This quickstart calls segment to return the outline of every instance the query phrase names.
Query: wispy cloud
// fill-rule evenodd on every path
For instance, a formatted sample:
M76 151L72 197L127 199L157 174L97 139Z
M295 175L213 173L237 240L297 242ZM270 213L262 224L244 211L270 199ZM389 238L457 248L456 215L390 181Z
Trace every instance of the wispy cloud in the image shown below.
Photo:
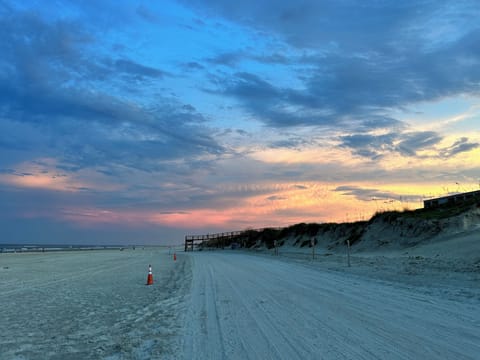
M347 186L343 185L336 188L333 190L347 196L352 196L362 201L373 201L388 202L392 201L405 202L419 202L422 198L420 194L417 195L396 193L388 191L383 191L378 189L372 188L365 188L358 186Z
M55 3L0 1L0 141L0 211L13 225L28 220L34 229L61 228L63 232L86 231L90 224L100 232L121 225L127 235L127 229L138 226L150 235L161 232L183 238L183 229L203 231L272 225L279 226L293 222L344 220L346 213L362 218L378 209L376 202L390 201L420 204L421 195L441 192L442 186L461 181L467 189L477 184L480 167L480 139L478 121L480 43L479 8L476 1L442 2L361 3L353 1L286 1L242 2L175 0L145 4L128 1L75 2L66 0ZM12 225L9 234L32 234Z
M298 49L305 49L315 54L308 57L308 68L299 68L298 77L305 81L302 89L282 88L271 83L260 74L249 72L239 72L215 83L224 84L217 92L238 99L245 109L269 126L276 127L307 125L321 125L372 129L380 126L390 128L398 127L399 121L387 115L392 108L402 108L414 102L436 100L457 94L477 94L480 76L476 68L480 57L479 44L480 30L473 20L480 10L471 2L459 3L454 12L448 5L438 9L428 2L418 3L408 3L386 7L375 4L361 5L351 2L337 3L309 1L293 6L290 2L262 3L252 12L249 2L227 7L223 2L209 1L208 14L220 14L234 21L239 21L260 30L268 30ZM449 41L439 42L430 47L431 37L417 36L424 28L415 25L419 18L426 19L422 14L443 15L445 25L451 19ZM341 31L338 27L349 28L349 32ZM244 57L255 57L244 53ZM466 15L461 21L460 14ZM460 25L469 24L463 29Z
M127 59L120 59L115 61L115 69L119 72L123 72L131 75L137 78L149 77L158 78L162 78L167 74L163 71L147 66L142 65Z

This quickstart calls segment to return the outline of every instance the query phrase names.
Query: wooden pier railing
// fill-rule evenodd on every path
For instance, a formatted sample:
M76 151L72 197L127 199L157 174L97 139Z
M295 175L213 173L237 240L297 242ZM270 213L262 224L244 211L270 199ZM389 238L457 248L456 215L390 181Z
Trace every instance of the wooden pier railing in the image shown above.
M216 243L217 247L224 247L226 243L231 243L231 239L232 240L241 236L243 232L241 231L235 231L231 232L226 232L213 234L199 235L185 235L185 251L189 251L189 250L193 251L195 245L200 245L204 242L212 242Z

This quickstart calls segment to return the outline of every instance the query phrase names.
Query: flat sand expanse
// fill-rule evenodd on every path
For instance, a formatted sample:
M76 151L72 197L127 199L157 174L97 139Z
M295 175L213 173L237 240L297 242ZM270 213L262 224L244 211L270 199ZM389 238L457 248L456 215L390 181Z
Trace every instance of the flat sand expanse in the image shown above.
M290 260L290 258L224 250L226 251L204 251L190 254L194 269L191 293L192 305L188 307L186 333L184 337L184 359L285 360L341 360L410 360L414 359L477 360L480 353L480 316L478 299L410 285L377 279L354 267L349 268L344 272L328 270L319 262Z
M0 254L0 359L129 359L174 358L178 352L177 333L182 324L178 321L185 293L190 287L190 278L189 262L179 253L175 262L168 249L146 248L142 250L104 250L44 253ZM149 263L153 267L154 286L145 286Z
M311 249L283 246L276 256L272 250L224 250L178 253L176 262L168 249L155 248L34 253L0 254L0 360L25 359L163 359L208 360L212 359L265 360L322 359L326 360L349 359L405 359L477 359L480 352L480 286L479 232L473 232L410 248L352 249L351 267L347 267L346 254L341 250L334 252L319 246L313 261ZM149 263L153 267L154 286L145 286Z

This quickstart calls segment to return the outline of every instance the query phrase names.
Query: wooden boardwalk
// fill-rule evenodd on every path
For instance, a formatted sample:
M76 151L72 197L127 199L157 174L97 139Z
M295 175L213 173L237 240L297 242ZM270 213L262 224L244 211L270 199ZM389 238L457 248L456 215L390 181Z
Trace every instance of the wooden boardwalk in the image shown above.
M185 251L193 251L195 246L201 245L205 242L213 243L218 247L224 247L226 243L231 243L232 239L239 238L244 232L242 231L235 231L231 232L226 232L213 234L199 235L185 235Z

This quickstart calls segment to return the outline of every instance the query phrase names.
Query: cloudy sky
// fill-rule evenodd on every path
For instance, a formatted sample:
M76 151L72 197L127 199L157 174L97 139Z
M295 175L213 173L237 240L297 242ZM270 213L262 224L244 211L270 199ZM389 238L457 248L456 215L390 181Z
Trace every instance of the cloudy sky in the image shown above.
M422 207L423 198L480 189L480 5L477 0L433 1L274 0L270 1L171 0L153 1L0 1L0 243L180 243L185 235L289 225L301 222L339 222L367 219L376 211Z

